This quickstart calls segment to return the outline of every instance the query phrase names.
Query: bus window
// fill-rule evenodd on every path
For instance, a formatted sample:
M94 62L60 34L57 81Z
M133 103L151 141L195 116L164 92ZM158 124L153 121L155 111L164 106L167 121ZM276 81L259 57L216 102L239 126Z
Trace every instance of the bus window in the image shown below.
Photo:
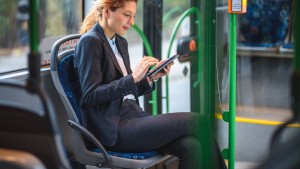
M174 39L170 52L170 56L167 56L171 41L171 36L172 32L175 28L175 25L178 21L181 15L187 10L191 7L190 1L174 0L163 0L163 20L162 49L162 59L170 57L176 53L177 42L180 37L190 36L190 16L186 17L179 26L179 30ZM191 111L190 102L190 72L191 70L189 62L181 63L177 60L176 60L169 74L169 85L167 86L169 89L169 112L180 112L178 111L186 112ZM165 78L163 78L162 83L163 97L167 93L165 92L166 88ZM166 104L166 100L163 100L163 113L167 113Z
M27 68L27 55L29 51L29 36L28 32L29 26L29 0L11 0L1 5L0 10L0 50L0 74L21 70ZM42 57L42 65L49 64L49 58L51 46L55 40L52 38L64 35L77 33L82 17L82 1L78 0L77 1L71 0L54 0L50 1L44 0L39 0L39 10L41 25L40 24L41 40L41 46L40 48Z

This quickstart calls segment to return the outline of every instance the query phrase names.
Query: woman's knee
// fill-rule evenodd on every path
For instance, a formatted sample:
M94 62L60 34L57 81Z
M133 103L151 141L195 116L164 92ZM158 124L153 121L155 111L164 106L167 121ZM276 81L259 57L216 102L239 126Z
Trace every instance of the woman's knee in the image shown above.
M200 156L202 152L202 145L200 141L194 137L183 137L180 142L179 145L180 147L181 145L182 152L184 155L191 156Z
M184 137L179 140L177 145L180 149L178 153L179 162L180 162L179 168L190 168L197 169L201 168L202 161L203 157L202 145L200 141L194 137Z
M189 158L197 156L201 156L202 152L202 144L199 140L194 137L190 136L185 136L187 137L182 137L162 147L162 151L168 154L171 154L181 159L184 158Z

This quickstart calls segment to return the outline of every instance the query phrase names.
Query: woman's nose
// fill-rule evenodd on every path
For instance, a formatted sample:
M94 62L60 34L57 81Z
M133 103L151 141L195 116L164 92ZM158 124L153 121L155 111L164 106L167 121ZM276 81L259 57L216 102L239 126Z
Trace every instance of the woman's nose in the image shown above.
M132 15L129 20L129 24L132 25L134 25L134 17Z

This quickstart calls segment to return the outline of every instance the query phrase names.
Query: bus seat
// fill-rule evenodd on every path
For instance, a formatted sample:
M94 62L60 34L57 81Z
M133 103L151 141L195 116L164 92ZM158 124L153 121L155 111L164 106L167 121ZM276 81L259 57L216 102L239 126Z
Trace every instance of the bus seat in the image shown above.
M59 94L67 112L69 126L73 129L72 132L72 139L73 149L76 161L82 164L86 165L111 167L132 168L146 168L152 166L161 162L169 158L169 155L163 155L159 153L154 151L139 153L127 153L115 152L107 151L97 139L86 128L82 126L81 114L79 106L79 84L76 84L77 80L75 78L73 71L73 56L74 49L67 50L58 54L59 49L62 44L68 41L75 39L79 39L80 35L70 35L59 40L55 42L52 48L50 65L51 67L51 75L55 86ZM87 143L87 139L94 144L98 148L94 149L88 148Z
M46 168L42 162L35 156L32 154L27 152L14 150L10 149L6 149L0 148L0 168L13 169L46 169Z
M65 151L60 133L57 127L55 114L52 110L53 108L50 101L48 100L46 96L41 90L37 90L37 93L31 93L27 91L25 82L20 80L16 81L17 80L2 79L0 82L0 137L0 147L3 148L24 151L32 154L41 160L44 165L48 168L66 169L70 169L70 165L65 153Z
M288 34L289 25L290 27L289 21L291 17L292 5L292 0L283 0L279 1L269 0L249 0L247 4L247 13L238 16L239 24L238 49L247 50L271 50L278 51L280 46L285 43L284 41Z

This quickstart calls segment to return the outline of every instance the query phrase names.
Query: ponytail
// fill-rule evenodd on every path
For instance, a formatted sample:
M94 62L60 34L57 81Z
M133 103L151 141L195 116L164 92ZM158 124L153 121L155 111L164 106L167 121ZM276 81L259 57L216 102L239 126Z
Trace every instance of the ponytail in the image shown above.
M80 28L80 29L79 33L82 34L86 33L88 31L95 25L99 18L99 14L100 15L97 9L97 7L95 4L89 11L82 24Z

